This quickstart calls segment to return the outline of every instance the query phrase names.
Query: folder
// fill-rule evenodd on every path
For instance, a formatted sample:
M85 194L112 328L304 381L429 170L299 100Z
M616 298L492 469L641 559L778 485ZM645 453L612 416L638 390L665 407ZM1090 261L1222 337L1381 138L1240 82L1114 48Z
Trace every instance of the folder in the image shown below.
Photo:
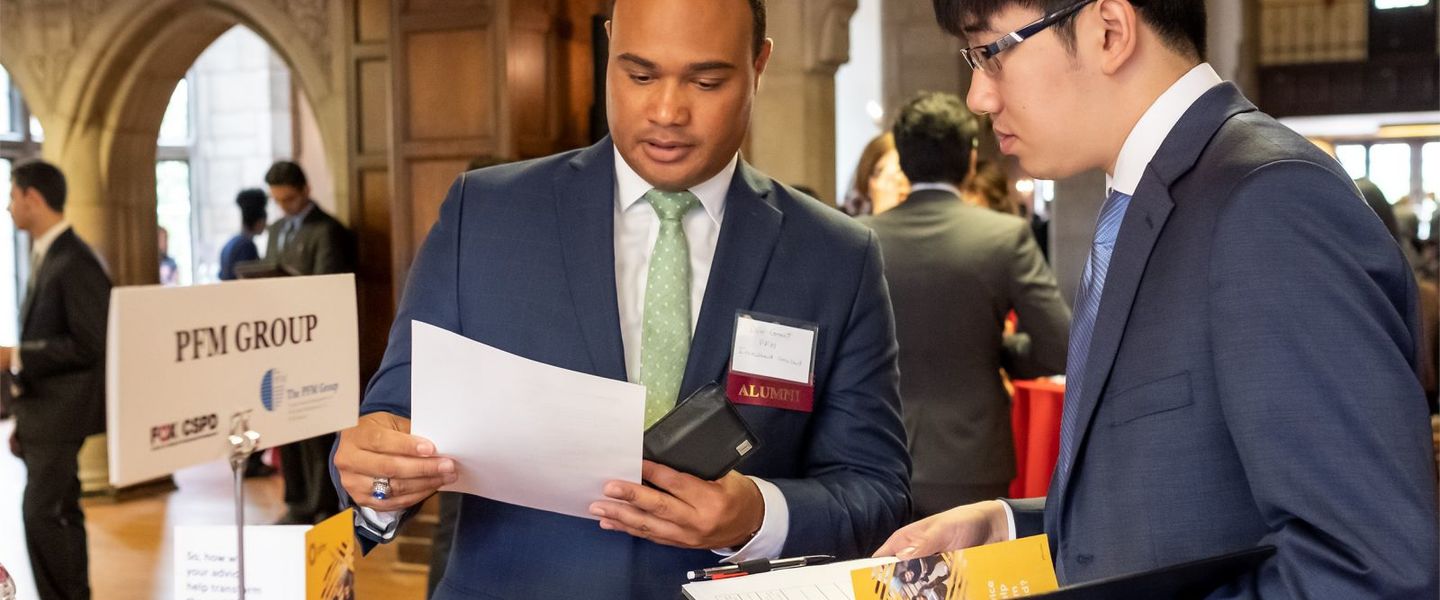
M1046 600L1107 600L1115 598L1162 598L1179 600L1202 599L1221 587L1254 570L1276 553L1275 546L1264 545L1258 547L1208 558L1171 565L1141 572L1116 576L1065 587L1053 592L1034 596Z

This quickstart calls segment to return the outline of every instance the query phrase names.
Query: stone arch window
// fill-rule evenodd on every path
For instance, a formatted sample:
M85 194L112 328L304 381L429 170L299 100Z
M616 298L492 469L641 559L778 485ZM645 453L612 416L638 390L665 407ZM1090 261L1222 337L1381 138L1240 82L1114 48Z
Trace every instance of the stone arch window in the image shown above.
M37 122L29 112L18 87L14 84L4 66L0 64L0 179L5 196L4 203L8 205L10 168L16 163L39 156L43 133ZM29 244L23 233L17 233L8 212L0 209L0 345L15 345L18 341L18 309L20 301L19 292L24 286L24 281L28 276L28 265L16 258L29 255L23 249Z

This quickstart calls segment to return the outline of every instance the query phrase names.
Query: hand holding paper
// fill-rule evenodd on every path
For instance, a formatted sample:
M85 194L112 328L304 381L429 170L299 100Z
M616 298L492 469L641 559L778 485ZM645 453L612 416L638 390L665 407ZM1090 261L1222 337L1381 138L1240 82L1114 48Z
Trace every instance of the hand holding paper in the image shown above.
M733 471L716 481L706 481L645 460L642 473L644 480L654 484L659 490L623 481L613 481L605 484L605 495L611 499L592 503L590 513L601 519L600 525L603 529L620 531L661 544L692 549L711 549L740 547L760 528L764 515L764 502L758 489L751 480Z
M341 432L334 460L342 484L357 505L381 511L403 510L417 504L436 492L441 486L456 482L457 470L453 459L438 456L435 445L429 441L409 434L411 421L388 413L373 413L360 418L358 426ZM370 495L376 477L387 477L390 481L390 495L383 501Z
M565 369L517 356L427 324L413 321L411 397L414 429L453 459L459 478L444 488L531 508L594 519L587 507L600 497L608 480L639 482L644 406L644 387Z

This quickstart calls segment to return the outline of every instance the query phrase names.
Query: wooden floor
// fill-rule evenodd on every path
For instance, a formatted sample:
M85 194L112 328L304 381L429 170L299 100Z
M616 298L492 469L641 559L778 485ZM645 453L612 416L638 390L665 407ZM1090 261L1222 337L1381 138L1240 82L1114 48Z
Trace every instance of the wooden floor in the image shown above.
M171 561L173 528L178 525L222 525L234 522L233 488L228 465L222 461L185 470L174 476L178 491L118 503L100 500L87 500L84 507L89 538L90 576L94 598L108 600L169 600L173 598ZM21 516L21 497L25 479L24 465L6 451L0 451L0 561L17 581L20 600L37 597L25 547ZM423 599L426 573L409 567L395 568L394 547L383 545L359 562L356 585L358 599L417 600ZM284 512L281 481L278 477L246 480L246 521L251 524L270 524ZM4 449L13 427L13 420L0 422L0 449Z

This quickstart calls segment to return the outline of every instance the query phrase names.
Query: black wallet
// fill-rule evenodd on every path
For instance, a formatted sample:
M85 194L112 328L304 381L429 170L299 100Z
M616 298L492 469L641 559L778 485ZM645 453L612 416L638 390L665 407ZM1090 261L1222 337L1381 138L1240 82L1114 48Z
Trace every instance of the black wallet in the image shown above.
M645 431L643 441L643 458L705 480L714 481L735 468L749 455L759 448L759 441L749 429L743 418L729 401L723 387L711 382L681 402L671 411Z

